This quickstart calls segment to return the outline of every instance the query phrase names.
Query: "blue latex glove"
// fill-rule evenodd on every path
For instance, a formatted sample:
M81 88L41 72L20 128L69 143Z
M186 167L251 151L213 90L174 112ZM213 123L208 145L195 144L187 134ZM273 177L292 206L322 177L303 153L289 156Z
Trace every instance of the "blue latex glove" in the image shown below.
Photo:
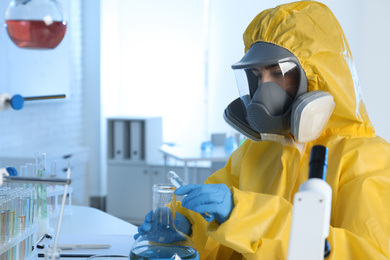
M7 171L10 176L17 176L17 170L13 167L6 167L6 169Z
M158 227L153 226L154 224L154 220L159 217L159 216L161 212L160 210L156 210L156 214L152 209L145 217L145 218L144 222L138 227L138 233L134 235L134 239L136 240L139 236L144 235L151 231L153 229L158 229ZM176 217L174 220L174 224L177 229L178 230L187 235L191 235L192 231L191 227L192 227L188 219L183 215L177 212L176 213ZM163 210L170 210L167 208Z
M188 219L183 215L178 212L176 212L176 217L174 221L174 224L177 229L182 232L189 236L191 235L192 231L192 226Z
M214 216L217 221L222 224L224 222L229 218L234 206L232 194L228 187L224 184L196 184L192 185L185 185L175 190L175 194L180 196L187 195L182 201L182 206L190 210L194 211L198 213L209 213ZM212 221L213 218L210 218L202 214L207 221Z

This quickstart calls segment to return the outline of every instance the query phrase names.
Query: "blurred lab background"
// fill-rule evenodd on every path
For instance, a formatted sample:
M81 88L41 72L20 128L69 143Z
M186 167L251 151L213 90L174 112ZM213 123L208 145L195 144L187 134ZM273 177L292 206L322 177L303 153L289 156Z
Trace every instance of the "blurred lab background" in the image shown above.
M291 1L271 0L266 1L254 0L165 0L59 0L68 24L64 40L53 50L30 50L18 48L11 40L4 27L0 28L0 93L17 94L28 96L66 94L66 99L28 102L18 111L11 109L0 113L0 167L15 166L34 159L34 152L47 152L47 168L51 161L56 161L58 176L66 167L66 160L70 160L73 170L73 204L99 208L136 224L142 221L143 215L151 209L151 184L165 180L167 169L175 169L183 176L185 162L165 158L159 149L162 145L184 147L191 150L201 150L201 144L219 135L236 134L223 120L223 112L226 106L238 96L233 73L230 66L241 58L244 53L242 34L251 20L262 10ZM323 0L339 19L350 45L368 113L378 135L390 141L388 108L390 59L389 45L390 37L388 33L390 2L386 0ZM194 172L200 176L192 182L202 182L215 168L211 162L201 163L192 162L188 165L190 174ZM122 142L135 143L141 147L136 161L131 147L124 146L119 159L115 147ZM0 4L0 17L3 22L9 1L3 0ZM238 144L242 137L236 135Z

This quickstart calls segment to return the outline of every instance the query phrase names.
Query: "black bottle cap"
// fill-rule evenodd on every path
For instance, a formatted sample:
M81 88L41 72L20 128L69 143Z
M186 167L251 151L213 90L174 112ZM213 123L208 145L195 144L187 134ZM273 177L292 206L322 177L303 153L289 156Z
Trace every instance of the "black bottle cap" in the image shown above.
M312 147L310 156L309 169L309 179L312 178L319 178L325 181L326 177L328 151L327 147L321 145L317 145Z

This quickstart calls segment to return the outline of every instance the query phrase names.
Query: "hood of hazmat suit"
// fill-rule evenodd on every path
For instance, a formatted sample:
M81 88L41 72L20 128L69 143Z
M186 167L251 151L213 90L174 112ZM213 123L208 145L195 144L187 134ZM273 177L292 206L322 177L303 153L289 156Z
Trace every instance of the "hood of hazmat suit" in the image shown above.
M308 83L308 91L322 90L331 94L335 102L335 108L324 130L316 140L306 143L304 150L273 141L254 142L248 139L233 153L225 167L210 176L205 183L224 183L231 189L234 199L234 207L229 219L221 225L215 221L208 223L198 214L187 210L179 205L178 211L186 215L192 224L192 237L202 259L286 259L287 255L293 197L302 183L307 180L310 151L314 145L322 145L328 147L328 165L326 181L332 187L332 202L329 241L331 247L330 260L382 259L390 259L389 246L390 230L390 145L383 139L377 136L367 114L363 101L349 46L341 27L334 15L325 5L312 1L300 1L265 10L256 16L247 28L243 36L246 52L255 42L268 42L282 47L293 53L298 59L306 75Z

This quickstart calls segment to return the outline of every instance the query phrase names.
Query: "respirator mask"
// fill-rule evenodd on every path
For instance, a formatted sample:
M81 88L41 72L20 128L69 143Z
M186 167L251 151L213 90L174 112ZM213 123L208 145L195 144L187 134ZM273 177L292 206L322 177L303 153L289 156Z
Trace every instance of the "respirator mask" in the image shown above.
M304 143L317 139L325 127L334 108L333 98L328 92L319 91L307 92L307 78L296 57L289 51L279 46L263 42L258 42L253 44L248 51L240 61L232 65L240 97L235 100L225 109L224 115L225 121L238 131L254 141L264 140L266 136L287 136L291 133L295 141Z

